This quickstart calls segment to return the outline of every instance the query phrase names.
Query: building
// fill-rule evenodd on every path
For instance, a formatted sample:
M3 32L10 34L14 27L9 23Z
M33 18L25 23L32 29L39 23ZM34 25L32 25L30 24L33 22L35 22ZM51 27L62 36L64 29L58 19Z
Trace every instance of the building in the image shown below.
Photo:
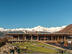
M63 41L67 41L67 37L72 35L72 34L68 33L47 33L49 34L45 33L44 34L38 33L33 34L35 33L32 34L28 33L29 34L25 34L21 33L23 34L19 33L9 33L6 35L12 38L8 40L10 41L8 42L22 42L27 40L32 41L37 41L48 42L52 42Z

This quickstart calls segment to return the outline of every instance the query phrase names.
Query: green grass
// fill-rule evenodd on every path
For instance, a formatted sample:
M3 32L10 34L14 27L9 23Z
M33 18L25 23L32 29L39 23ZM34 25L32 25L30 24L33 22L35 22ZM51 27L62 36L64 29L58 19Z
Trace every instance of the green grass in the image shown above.
M32 42L28 42L20 43L14 43L11 45L17 46L21 48L24 48L25 50L25 47L28 47L27 50L32 50L30 51L35 52L48 53L56 53L57 52L55 48L45 44L39 42L33 41Z

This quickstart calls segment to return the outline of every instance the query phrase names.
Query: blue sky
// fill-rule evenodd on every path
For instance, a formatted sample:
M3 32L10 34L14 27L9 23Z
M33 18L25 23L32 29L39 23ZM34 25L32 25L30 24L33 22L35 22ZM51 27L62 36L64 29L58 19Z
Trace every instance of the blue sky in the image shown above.
M51 27L58 26L67 25L72 23L72 0L0 0L0 27L8 28L12 28L27 27L34 27L39 25L47 27Z

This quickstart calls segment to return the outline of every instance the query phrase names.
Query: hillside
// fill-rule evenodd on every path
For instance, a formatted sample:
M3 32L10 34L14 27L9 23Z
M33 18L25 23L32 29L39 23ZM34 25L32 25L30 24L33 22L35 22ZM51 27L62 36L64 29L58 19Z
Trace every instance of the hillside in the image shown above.
M69 25L63 29L58 32L62 33L72 33L72 24Z

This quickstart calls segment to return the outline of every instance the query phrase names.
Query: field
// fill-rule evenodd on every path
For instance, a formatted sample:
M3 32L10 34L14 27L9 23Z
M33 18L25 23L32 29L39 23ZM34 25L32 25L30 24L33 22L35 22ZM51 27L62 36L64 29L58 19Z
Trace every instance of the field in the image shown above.
M33 52L47 53L57 53L57 49L49 45L44 44L39 42L33 41L26 41L28 42L18 43L14 43L11 45L19 47L21 49L25 49L20 51L24 52L25 50L28 50L26 52L32 53Z

